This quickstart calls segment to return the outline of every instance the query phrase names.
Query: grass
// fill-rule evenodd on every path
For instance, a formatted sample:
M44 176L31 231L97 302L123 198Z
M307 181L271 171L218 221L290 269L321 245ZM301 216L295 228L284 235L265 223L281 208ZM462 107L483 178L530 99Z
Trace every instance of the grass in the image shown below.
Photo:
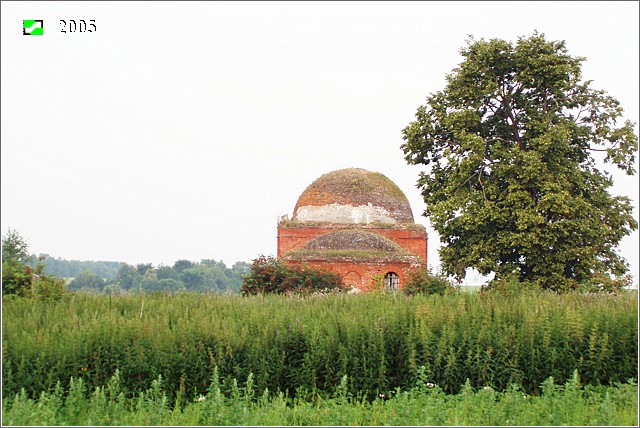
M541 396L527 395L514 384L501 393L487 387L474 390L467 381L458 394L445 394L439 386L424 382L408 391L394 390L387 399L377 398L372 402L350 395L347 391L348 376L344 375L334 395L325 397L317 395L308 400L288 397L285 393L255 390L251 376L241 388L236 380L229 395L221 391L216 371L212 383L207 393L187 402L171 405L163 389L161 377L154 381L151 388L132 398L127 398L120 390L118 372L106 386L88 392L81 379L70 381L69 394L65 397L59 384L51 393L44 392L36 399L29 399L23 391L8 399L3 398L3 426L20 425L129 425L198 426L232 425L275 426L304 425L395 425L414 426L451 425L528 426L532 425L617 426L637 426L637 383L631 382L610 387L581 387L577 372L563 385L556 385L552 377L546 380Z
M509 424L598 424L626 425L637 412L638 322L637 291L615 295L592 295L541 293L466 293L409 297L396 293L312 296L239 296L191 293L108 296L77 293L71 301L47 302L13 299L3 301L3 345L2 370L3 424L148 424L257 424L261 420L279 424ZM378 400L379 393L392 397L388 400ZM211 402L218 406L212 415Z
M473 293L481 291L482 285L461 285L460 288L461 291Z
M419 366L425 366L432 383L438 383L446 393L456 393L468 377L474 389L487 385L501 391L511 382L521 384L527 393L539 393L543 381L550 376L564 383L577 368L586 384L607 385L637 377L638 355L637 293L617 295L488 295L477 293L410 297L395 293L298 297L294 296L242 296L191 293L111 296L77 294L71 302L6 301L3 305L3 395L12 395L25 388L30 398L54 387L59 380L65 386L71 377L83 377L91 388L105 384L119 368L128 393L135 394L146 389L158 375L162 375L172 399L183 384L188 394L203 393L216 366L228 385L232 377L244 382L251 371L260 389L281 390L294 395L298 387L331 394L343 375L349 374L349 389L354 395L366 390L370 397L397 387L409 388L416 382Z

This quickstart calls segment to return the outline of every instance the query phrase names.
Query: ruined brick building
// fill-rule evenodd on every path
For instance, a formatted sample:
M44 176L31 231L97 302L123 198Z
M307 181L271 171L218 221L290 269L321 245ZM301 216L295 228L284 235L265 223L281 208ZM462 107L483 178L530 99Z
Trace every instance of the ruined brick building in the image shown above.
M424 226L415 223L409 202L400 188L383 174L362 169L350 168L324 174L307 187L298 199L291 219L284 215L278 223L278 258L289 264L305 264L318 268L327 268L341 275L346 284L360 291L370 291L382 280L386 289L402 288L405 282L407 273L411 268L427 265L427 235Z

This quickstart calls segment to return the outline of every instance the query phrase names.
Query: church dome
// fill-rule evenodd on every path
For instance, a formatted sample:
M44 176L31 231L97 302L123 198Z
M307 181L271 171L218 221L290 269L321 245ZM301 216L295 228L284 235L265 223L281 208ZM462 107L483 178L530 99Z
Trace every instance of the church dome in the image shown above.
M415 223L410 205L405 195L399 187L383 174L357 168L350 168L335 171L322 175L306 188L297 201L293 214L292 220L302 222L312 222L368 224L375 223Z

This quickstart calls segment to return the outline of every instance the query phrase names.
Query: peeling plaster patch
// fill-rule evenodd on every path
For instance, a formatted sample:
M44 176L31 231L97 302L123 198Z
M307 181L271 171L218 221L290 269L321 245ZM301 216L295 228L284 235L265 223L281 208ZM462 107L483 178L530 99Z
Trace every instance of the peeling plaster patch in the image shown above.
M343 223L368 224L377 222L394 224L398 221L391 216L388 210L383 207L377 206L373 206L370 202L366 205L355 206L348 204L344 204L332 203L332 204L320 206L313 206L309 205L298 207L296 214L297 220L303 222L324 222Z

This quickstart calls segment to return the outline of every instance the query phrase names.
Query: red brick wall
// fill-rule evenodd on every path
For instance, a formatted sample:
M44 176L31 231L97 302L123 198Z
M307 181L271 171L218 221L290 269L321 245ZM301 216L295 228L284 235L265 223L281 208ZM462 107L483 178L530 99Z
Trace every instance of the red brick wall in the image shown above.
M383 276L390 271L399 275L400 289L405 285L407 273L411 266L407 263L395 262L376 262L358 263L346 260L336 261L327 261L318 260L305 262L311 267L329 269L341 275L346 284L364 291L372 291L374 286L372 280L375 275L379 274ZM288 253L300 249L313 239L325 234L353 226L334 225L330 227L278 227L278 258L281 258ZM427 235L425 231L396 229L372 228L367 227L362 230L379 234L393 241L417 256L427 263ZM297 264L300 262L288 262L292 264Z
M393 272L397 274L399 278L399 287L403 288L406 281L406 275L411 266L407 263L356 263L348 261L319 261L307 261L303 263L314 268L327 269L339 274L343 277L345 284L355 287L364 292L373 291L375 286L373 280L374 276L380 274L383 278L388 272ZM290 264L302 264L299 262L287 262ZM359 277L359 282L357 282L357 277Z
M426 265L428 256L427 251L427 236L426 232L414 230L405 230L383 229L370 230L384 236L393 241L414 254L422 258Z

